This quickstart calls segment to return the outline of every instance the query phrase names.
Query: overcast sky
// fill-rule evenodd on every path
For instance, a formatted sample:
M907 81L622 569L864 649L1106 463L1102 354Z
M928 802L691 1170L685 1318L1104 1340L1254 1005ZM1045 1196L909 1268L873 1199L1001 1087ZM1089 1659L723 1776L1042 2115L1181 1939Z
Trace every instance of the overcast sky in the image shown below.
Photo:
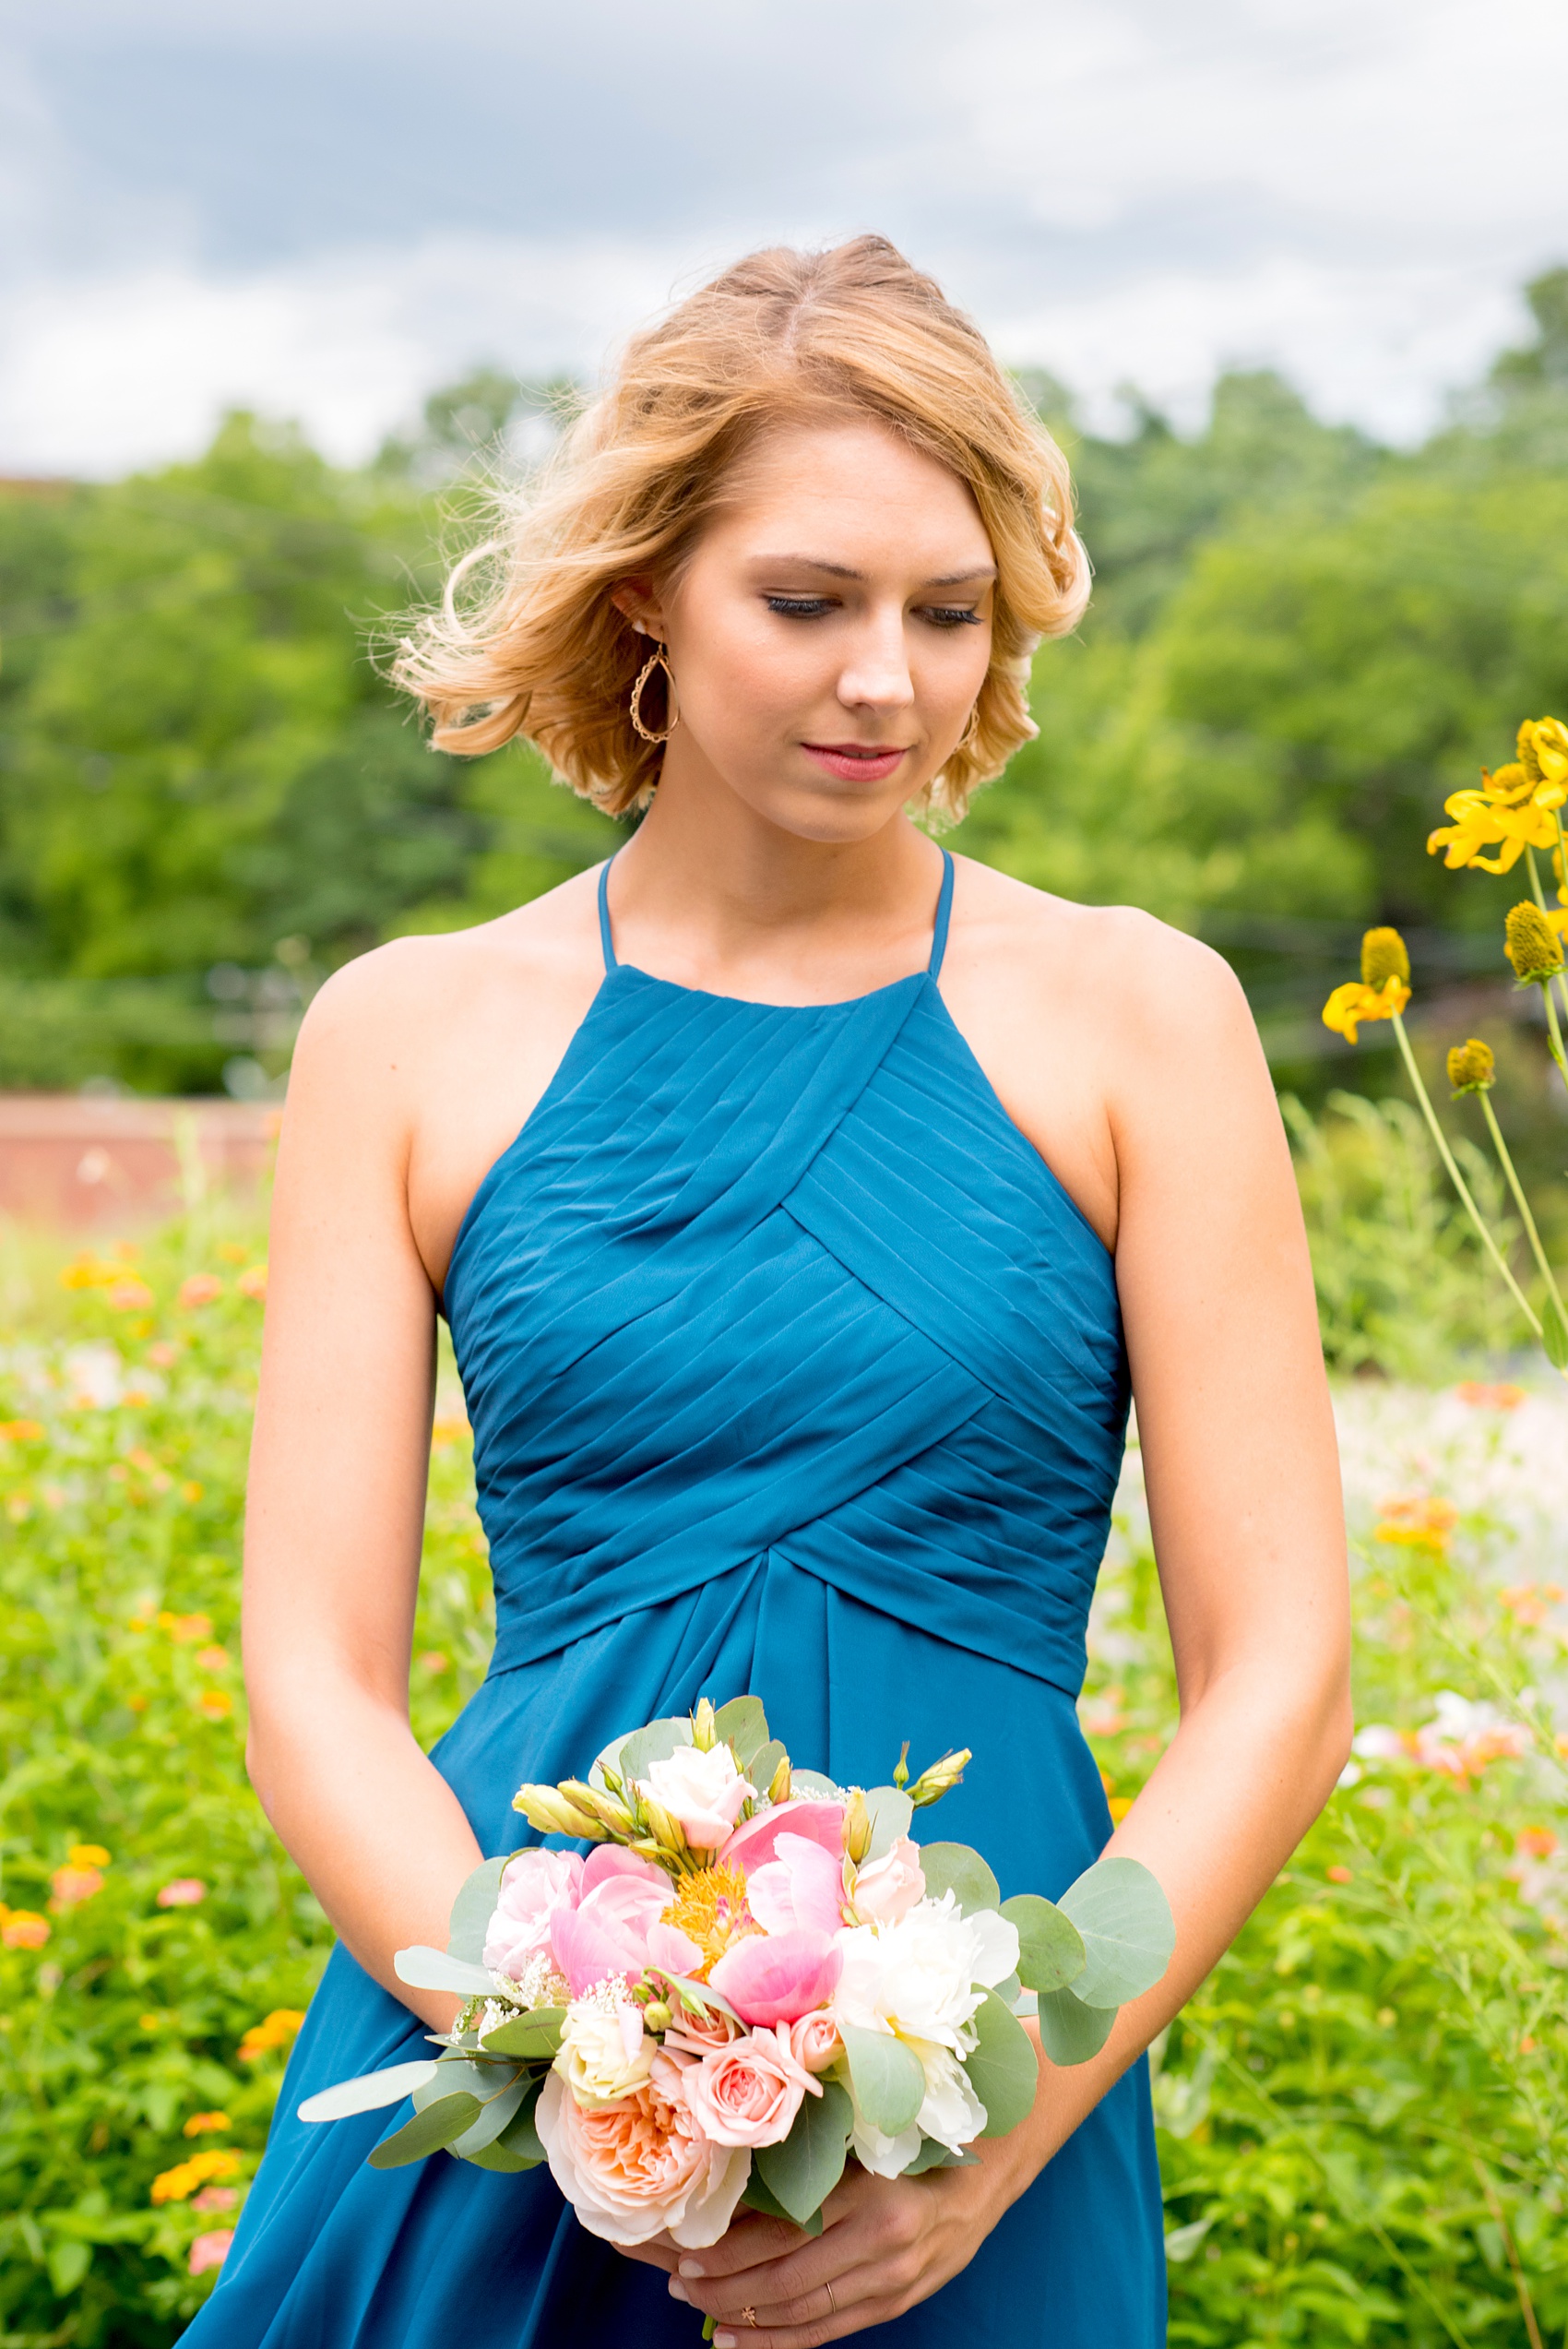
M879 228L980 317L1006 360L1050 365L1105 415L1126 380L1191 420L1220 364L1277 364L1324 412L1408 438L1524 325L1518 286L1568 253L1568 192L1559 121L1568 77L1568 5L1550 0L0 0L0 471L106 472L196 448L225 404L294 416L336 457L362 457L434 386L483 359L533 371L594 372L626 328L747 246Z

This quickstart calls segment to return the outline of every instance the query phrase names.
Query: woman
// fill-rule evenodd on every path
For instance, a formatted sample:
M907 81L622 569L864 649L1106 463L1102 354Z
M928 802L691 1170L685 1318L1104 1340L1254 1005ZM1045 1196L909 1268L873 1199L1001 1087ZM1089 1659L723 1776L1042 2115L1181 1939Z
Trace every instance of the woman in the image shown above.
M1061 456L1020 408L974 328L881 240L756 256L637 340L492 573L406 647L400 671L457 751L529 735L580 792L642 822L611 864L477 931L392 944L342 971L312 1005L294 1065L278 1177L267 1345L252 1476L244 1620L255 1784L341 1937L291 2063L273 2137L219 2289L189 2336L198 2343L488 2349L541 2341L695 2344L700 2331L795 2349L874 2329L901 2349L957 2340L1141 2349L1164 2338L1163 2233L1144 2049L1218 1959L1327 1795L1348 1750L1346 1580L1336 1457L1301 1222L1265 1065L1239 988L1205 948L1137 912L1075 907L944 852L909 810L951 817L1031 731L1023 695L1029 650L1075 622L1087 591ZM1180 1732L1111 1842L1155 1870L1179 1919L1176 1959L1091 2064L1042 2073L1033 2117L968 2166L894 2182L848 2176L819 2240L749 2213L710 2252L623 2255L578 2228L544 2170L500 2177L444 2159L386 2174L362 2165L387 2116L307 2129L294 2108L326 2082L419 2054L455 2002L397 1983L393 1950L443 1940L452 1894L481 1856L517 1843L513 1789L572 1774L627 1724L754 1688L790 1749L843 1782L876 1783L898 1750L976 1749L940 1832L1005 1852L1019 1888L1058 1892L1106 1846L1111 1822L1075 1714L1086 1617L1120 1461L1131 1381L1181 1685ZM406 1702L438 1311L447 1314L469 1399L499 1616L491 1676L430 1759L410 1737Z

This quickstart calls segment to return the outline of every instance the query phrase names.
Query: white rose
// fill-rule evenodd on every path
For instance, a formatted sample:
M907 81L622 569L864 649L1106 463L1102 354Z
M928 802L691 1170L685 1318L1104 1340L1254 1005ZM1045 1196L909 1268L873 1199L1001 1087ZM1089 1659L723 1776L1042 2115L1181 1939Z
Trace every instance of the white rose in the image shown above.
M852 2023L891 2029L910 2041L937 2043L962 2056L976 2044L970 2022L988 1988L1007 1978L1016 1968L1020 1950L1016 1927L992 1911L964 1918L951 1891L939 1901L922 1900L901 1919L881 1926L859 1926L839 1936L844 1968L831 2003L835 2014Z
M678 1821L690 1846L702 1851L715 1850L728 1840L747 1800L755 1800L755 1790L739 1771L728 1745L719 1744L705 1751L692 1746L682 1746L668 1759L651 1763L646 1779L637 1782L641 1791L654 1799Z
M901 2176L920 2151L921 2131L918 2123L897 2136L889 2137L867 2121L856 2107L850 2142L852 2150L863 2168L875 2176L895 2177Z
M612 2008L585 1997L569 2005L554 2067L582 2106L612 2103L640 2088L648 2079L659 2044L645 2033L640 2009L626 2002Z

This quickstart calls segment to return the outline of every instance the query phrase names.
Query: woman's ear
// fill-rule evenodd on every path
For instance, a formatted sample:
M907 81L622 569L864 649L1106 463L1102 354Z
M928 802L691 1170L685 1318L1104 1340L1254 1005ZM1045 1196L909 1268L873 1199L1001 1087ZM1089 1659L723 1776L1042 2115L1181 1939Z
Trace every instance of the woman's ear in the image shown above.
M611 601L638 632L659 641L663 641L664 630L662 610L650 579L641 578L626 580L612 590Z

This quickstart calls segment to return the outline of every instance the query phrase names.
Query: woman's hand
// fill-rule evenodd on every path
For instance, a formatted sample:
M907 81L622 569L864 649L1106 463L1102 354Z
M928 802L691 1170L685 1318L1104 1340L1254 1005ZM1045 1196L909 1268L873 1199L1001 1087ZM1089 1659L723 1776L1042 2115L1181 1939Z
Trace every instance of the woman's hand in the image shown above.
M852 2164L824 2207L824 2233L814 2240L785 2222L742 2211L721 2240L708 2249L681 2252L671 2294L717 2319L716 2349L737 2343L754 2349L814 2349L897 2317L932 2294L968 2264L1024 2183L1010 2161L997 2158L1005 2140L997 2140L976 2164L890 2180L874 2177Z

